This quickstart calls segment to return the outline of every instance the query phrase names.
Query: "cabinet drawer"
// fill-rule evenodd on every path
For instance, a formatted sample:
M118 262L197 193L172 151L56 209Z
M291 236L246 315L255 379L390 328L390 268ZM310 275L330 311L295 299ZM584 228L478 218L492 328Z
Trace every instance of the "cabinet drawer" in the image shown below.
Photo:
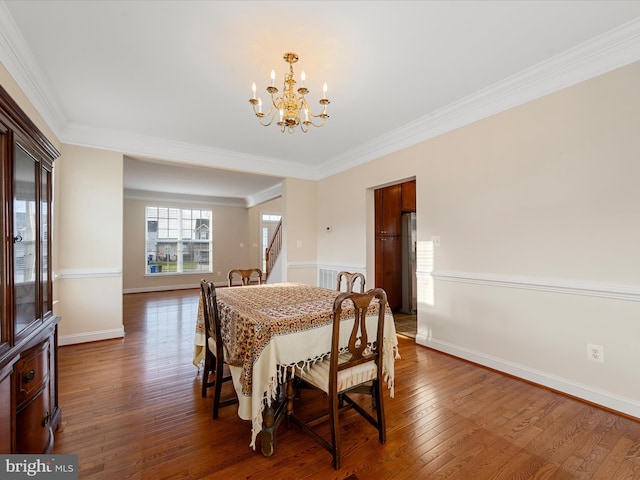
M53 444L53 432L51 427L49 405L49 390L48 385L25 405L23 409L17 412L16 419L16 430L18 433L16 440L17 453L28 454L40 454L50 452Z
M35 393L42 388L43 384L48 381L49 373L49 365L48 361L49 355L49 342L48 340L22 353L20 359L16 364L14 372L16 379L16 403L18 410L22 403L26 401Z
M12 393L12 378L11 374L13 365L0 369L0 454L11 453L12 444L13 422L13 414L11 401Z

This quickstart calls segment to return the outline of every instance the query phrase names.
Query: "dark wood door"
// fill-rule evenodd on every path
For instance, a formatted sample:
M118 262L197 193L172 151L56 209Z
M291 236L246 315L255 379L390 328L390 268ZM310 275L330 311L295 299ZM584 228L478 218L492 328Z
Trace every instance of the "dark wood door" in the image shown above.
M397 236L376 236L375 252L376 262L376 286L384 289L387 294L388 302L391 309L395 311L401 307L401 275L402 271L401 260L401 237Z
M401 218L402 186L399 184L375 190L375 213L376 235L388 235L392 236L401 235Z
M414 180L412 181L401 184L402 188L402 212L416 212L416 181Z

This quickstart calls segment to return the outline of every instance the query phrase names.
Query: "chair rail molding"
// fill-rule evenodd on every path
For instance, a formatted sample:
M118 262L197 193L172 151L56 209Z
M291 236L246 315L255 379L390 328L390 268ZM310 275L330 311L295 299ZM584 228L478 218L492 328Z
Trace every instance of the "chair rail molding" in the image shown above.
M318 263L316 267L320 270L323 269L340 271L344 270L353 271L361 273L365 273L366 269L365 265L361 264L345 263Z
M640 285L607 283L564 279L506 275L469 272L449 271L434 271L431 275L435 280L485 285L509 288L515 288L550 292L577 295L634 301L640 301Z
M54 279L83 279L90 278L113 277L118 277L122 276L122 269L118 267L114 267L112 268L100 268L78 269L63 269L54 273Z

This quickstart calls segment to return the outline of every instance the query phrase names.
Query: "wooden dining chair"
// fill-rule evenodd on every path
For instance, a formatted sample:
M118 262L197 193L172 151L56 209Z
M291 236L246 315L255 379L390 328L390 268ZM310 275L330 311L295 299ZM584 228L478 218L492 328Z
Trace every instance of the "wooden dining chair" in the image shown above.
M257 285L262 283L262 271L257 268L252 268L250 269L233 269L228 272L228 286L231 287L233 286L233 281L234 277L239 276L241 280L241 285L244 286L250 285L252 281L257 281Z
M215 288L212 283L203 279L201 282L201 290L203 313L206 336L206 348L205 359L202 383L202 396L206 397L208 388L214 387L212 417L217 419L219 407L223 407L232 404L239 403L235 393L233 397L221 401L221 394L222 384L233 379L230 374L224 375L224 368L225 364L223 344L221 338L219 315ZM210 380L210 375L214 375L214 380Z
M339 414L343 409L353 408L378 430L379 442L386 443L386 429L381 382L383 378L382 367L385 309L387 302L386 292L382 289L376 288L364 293L345 292L338 295L333 304L334 316L330 356L301 370L295 369L295 379L290 380L287 390L288 412L288 420L298 425L333 455L333 465L336 470L340 469L341 446L339 423ZM295 396L292 384L296 381L320 390L328 396L328 412L310 421L303 421L295 412L293 405ZM349 337L348 349L343 351L339 342L341 328L351 328L351 313L342 321L343 305L346 301L348 306L355 307L354 320ZM359 393L369 392L374 398L370 412L348 395L357 389ZM316 425L328 419L330 423L331 437L329 441L315 429ZM377 322L367 324L367 313L374 299L378 300L377 315ZM370 340L367 327L376 327L376 341ZM370 383L373 387L364 389L358 388ZM373 409L377 412L374 418Z
M352 273L344 271L340 271L337 276L337 286L336 290L341 291L342 283L343 279L346 283L346 292L353 292L353 288L357 280L360 280L360 293L364 293L365 287L365 276L361 273Z

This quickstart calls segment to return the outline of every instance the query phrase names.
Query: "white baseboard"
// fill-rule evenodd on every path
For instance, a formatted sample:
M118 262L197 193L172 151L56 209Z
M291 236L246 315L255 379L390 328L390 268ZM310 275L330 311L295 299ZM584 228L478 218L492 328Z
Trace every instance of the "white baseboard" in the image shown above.
M124 326L122 328L90 332L68 335L59 335L58 340L59 346L71 345L75 344L120 338L125 337Z
M437 340L431 339L419 333L416 337L416 343L451 355L522 379L601 406L640 419L640 403L631 399L623 397L563 378L484 354L480 352Z

